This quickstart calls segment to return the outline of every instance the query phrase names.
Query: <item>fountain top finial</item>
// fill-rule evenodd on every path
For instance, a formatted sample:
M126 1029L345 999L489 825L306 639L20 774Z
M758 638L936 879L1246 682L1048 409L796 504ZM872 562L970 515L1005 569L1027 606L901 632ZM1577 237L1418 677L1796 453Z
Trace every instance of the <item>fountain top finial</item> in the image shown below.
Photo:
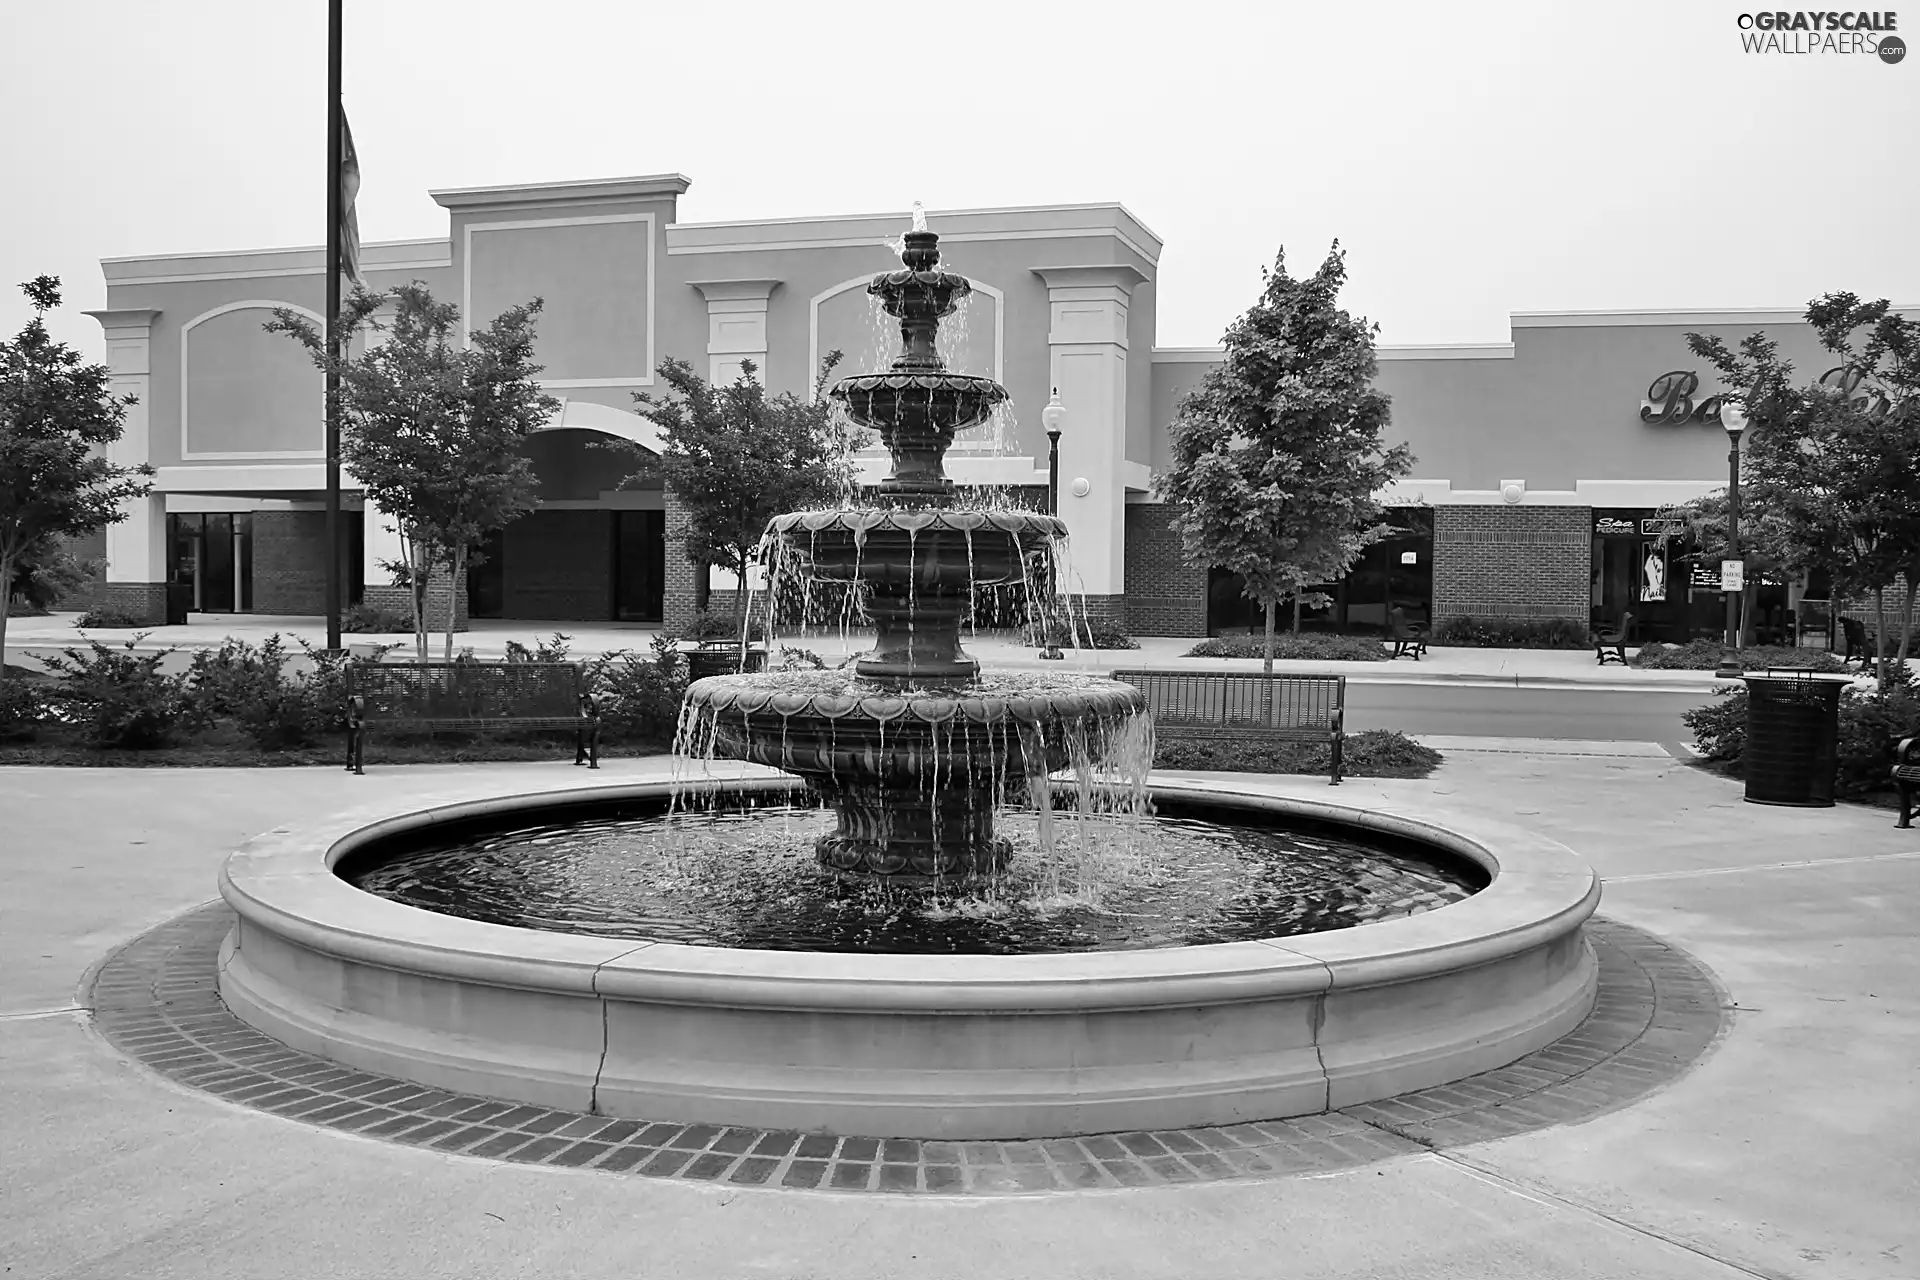
M927 227L925 213L922 203L916 199L912 206L912 230L916 232L927 232Z

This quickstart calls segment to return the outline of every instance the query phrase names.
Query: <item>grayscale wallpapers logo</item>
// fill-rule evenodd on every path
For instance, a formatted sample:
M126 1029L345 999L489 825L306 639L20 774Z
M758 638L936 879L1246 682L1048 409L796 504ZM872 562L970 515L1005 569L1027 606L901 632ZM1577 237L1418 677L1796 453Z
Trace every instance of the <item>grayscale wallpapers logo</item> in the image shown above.
M1896 11L1803 12L1776 11L1738 14L1736 22L1745 53L1796 56L1819 54L1870 55L1889 65L1903 61L1907 45L1895 32L1898 23Z

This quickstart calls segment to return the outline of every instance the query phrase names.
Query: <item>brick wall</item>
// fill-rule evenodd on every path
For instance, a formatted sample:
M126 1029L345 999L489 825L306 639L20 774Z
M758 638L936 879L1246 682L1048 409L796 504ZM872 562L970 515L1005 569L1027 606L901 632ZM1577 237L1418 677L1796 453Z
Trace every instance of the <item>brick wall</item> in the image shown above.
M1182 557L1181 539L1170 525L1177 508L1170 504L1134 504L1126 506L1124 527L1125 623L1131 634L1153 636L1205 636L1207 622L1207 573L1190 567Z
M663 604L663 628L670 633L680 631L687 626L696 609L696 568L688 559L685 549L687 522L686 508L670 489L664 496L664 524L665 556Z
M385 609L403 615L410 615L412 607L411 592L407 587L388 584L367 584L362 601L369 607ZM447 596L450 584L444 574L433 580L428 586L427 615L429 628L436 632L444 631ZM455 600L455 631L469 630L469 606L466 586L463 582L458 584Z
M124 615L143 625L164 625L166 621L166 583L153 583L100 582L92 592L91 607L109 609Z
M261 511L252 516L252 613L282 615L319 615L325 613L327 536L324 511Z
M504 532L504 617L515 618L596 621L610 620L613 606L612 512L601 510L538 510L510 524Z
M1591 616L1592 512L1590 507L1464 506L1436 507L1433 561L1433 622L1436 627L1450 616L1528 619L1567 617L1586 623Z

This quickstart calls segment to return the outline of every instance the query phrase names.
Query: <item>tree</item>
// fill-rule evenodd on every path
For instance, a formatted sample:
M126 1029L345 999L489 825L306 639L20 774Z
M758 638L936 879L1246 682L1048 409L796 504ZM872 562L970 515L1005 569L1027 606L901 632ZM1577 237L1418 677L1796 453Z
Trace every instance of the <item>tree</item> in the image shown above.
M1738 628L1743 647L1753 644L1757 595L1762 577L1791 579L1805 571L1804 566L1796 567L1790 525L1778 512L1754 507L1744 486L1740 526L1740 547L1747 571L1738 611ZM1724 487L1701 497L1661 509L1657 514L1670 528L1656 540L1663 550L1691 543L1687 559L1698 565L1716 568L1728 557L1728 495Z
M656 370L672 394L665 398L637 392L633 398L661 431L665 448L657 455L624 442L605 445L632 458L636 470L625 483L659 477L686 509L685 549L695 565L716 565L737 574L744 585L768 521L779 514L821 506L850 492L853 474L848 455L850 440L823 391L843 353L835 349L822 360L810 403L788 392L771 397L754 377L754 363L743 360L741 376L725 387L711 386L684 361L667 358ZM736 616L745 632L745 591L736 598Z
M122 467L107 460L104 449L121 438L126 411L136 400L110 394L110 372L104 365L84 365L77 351L50 338L41 317L61 302L58 277L41 276L21 286L36 313L14 341L0 341L0 680L5 678L6 625L17 569L46 560L61 539L84 535L125 518L122 504L150 493L150 466Z
M1300 280L1287 275L1283 250L1266 279L1262 297L1226 331L1224 359L1180 405L1170 431L1170 466L1156 481L1157 497L1179 508L1171 524L1181 534L1184 558L1196 569L1226 568L1242 576L1247 596L1265 607L1265 671L1271 675L1277 605L1288 598L1318 608L1326 598L1306 588L1342 577L1365 547L1391 533L1376 494L1411 470L1411 455L1404 443L1383 449L1382 434L1390 419L1389 398L1374 388L1376 327L1338 307L1338 294L1347 273L1337 240L1316 275Z
M1885 300L1866 302L1851 293L1836 292L1809 303L1806 319L1840 365L1801 387L1793 385L1793 369L1763 332L1751 334L1733 350L1717 337L1687 335L1693 353L1713 363L1728 386L1750 389L1729 394L1744 402L1751 422L1742 470L1743 505L1779 522L1783 568L1795 574L1819 567L1831 574L1836 595L1872 595L1875 600L1877 664L1883 686L1888 676L1886 591L1904 578L1898 662L1904 662L1911 646L1916 587L1920 587L1920 325L1894 312Z
M336 362L340 379L341 459L372 504L394 519L404 559L393 569L411 590L416 648L420 661L427 657L429 585L438 572L449 578L444 655L451 660L456 619L455 592L484 537L537 507L537 477L521 446L561 405L534 380L542 367L533 363L534 317L543 307L540 298L509 309L460 343L458 308L437 302L423 283L414 282L384 295L357 289L343 307L342 328L349 333L372 324L373 313L391 297L397 308L384 340ZM324 371L331 361L323 336L304 318L283 308L266 327L299 340Z

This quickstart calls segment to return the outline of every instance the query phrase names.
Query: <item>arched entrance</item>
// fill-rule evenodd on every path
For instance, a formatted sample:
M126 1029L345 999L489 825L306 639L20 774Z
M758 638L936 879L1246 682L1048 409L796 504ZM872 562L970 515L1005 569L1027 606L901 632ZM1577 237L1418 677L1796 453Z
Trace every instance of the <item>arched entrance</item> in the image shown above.
M644 417L599 404L566 400L548 423L529 438L524 448L540 481L541 507L488 538L466 579L472 617L564 621L614 621L658 625L665 616L666 571L664 494L658 484L620 488L633 466L627 457L599 446L612 437L656 453L663 445L657 427Z

